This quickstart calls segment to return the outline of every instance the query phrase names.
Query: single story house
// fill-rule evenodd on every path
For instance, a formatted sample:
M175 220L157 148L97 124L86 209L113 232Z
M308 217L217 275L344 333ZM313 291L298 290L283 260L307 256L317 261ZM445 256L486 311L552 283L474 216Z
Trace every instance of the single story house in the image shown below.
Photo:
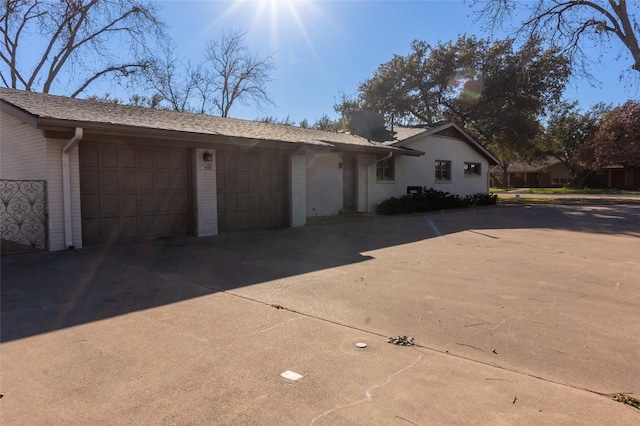
M455 124L448 123L432 128L396 128L380 140L356 134L325 131L227 118L151 109L2 88L0 132L1 223L2 239L49 250L79 248L86 244L182 235L209 236L224 232L286 226L304 226L310 216L334 215L343 212L373 212L376 204L390 197L405 194L410 186L429 187L463 195L489 191L489 167L498 163L497 159Z
M567 186L571 180L571 173L565 163L556 158L550 157L542 161L532 164L521 162L515 162L509 165L507 171L507 187L516 188L546 188ZM620 189L640 187L640 167L635 167L611 166L589 173L585 177L579 176L578 179L583 187L598 188L615 188ZM492 186L501 186L502 182L500 174L501 169L497 168L495 175L491 179ZM585 174L584 169L579 169L578 174Z
M516 162L509 164L507 171L507 187L519 188L530 187L562 187L568 185L570 178L570 171L563 162L553 157L549 157L543 161L533 164L521 162ZM498 181L496 186L502 185L502 181Z

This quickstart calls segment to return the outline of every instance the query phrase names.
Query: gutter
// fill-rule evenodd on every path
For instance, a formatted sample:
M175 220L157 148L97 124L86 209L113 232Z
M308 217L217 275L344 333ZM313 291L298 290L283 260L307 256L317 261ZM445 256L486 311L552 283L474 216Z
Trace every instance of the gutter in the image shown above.
M385 160L392 158L393 154L393 152L388 152L390 153L386 156L382 158L376 160L368 164L367 163L365 167L366 173L365 172L366 180L366 191L365 193L366 197L365 204L367 214L369 211L369 173L368 171L370 166L378 163Z
M62 150L62 169L63 179L62 183L63 195L63 206L64 228L65 244L67 249L72 250L75 248L73 241L72 223L71 202L71 189L70 166L70 151L75 148L83 137L83 127L76 127L74 136L66 143Z

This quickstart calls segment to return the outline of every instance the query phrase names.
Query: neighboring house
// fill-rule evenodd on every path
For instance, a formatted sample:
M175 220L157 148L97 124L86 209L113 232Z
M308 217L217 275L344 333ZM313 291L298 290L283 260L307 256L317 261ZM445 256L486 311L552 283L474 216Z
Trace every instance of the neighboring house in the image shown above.
M509 164L507 171L507 187L517 188L530 187L562 187L568 185L570 178L570 171L564 163L554 157L551 157L541 162L534 164L519 162ZM497 178L496 185L491 186L501 186L503 182Z
M460 194L488 192L488 168L498 161L454 123L432 128L400 128L384 134L393 136L380 141L350 134L98 102L2 88L0 92L1 104L0 138L2 214L2 239L52 250L79 247L86 244L182 235L208 236L239 230L305 225L308 217L353 211L372 212L381 200L406 193L409 186L425 186Z
M570 183L570 171L564 163L556 158L551 157L543 162L532 164L518 162L510 164L508 168L507 187L515 188L554 187L564 187ZM615 188L619 189L640 187L640 168L625 168L621 166L612 166L590 173L584 178L578 177L582 187L601 188ZM492 186L498 187L502 185L502 179L498 176L492 176ZM585 171L581 169L577 172L582 175Z

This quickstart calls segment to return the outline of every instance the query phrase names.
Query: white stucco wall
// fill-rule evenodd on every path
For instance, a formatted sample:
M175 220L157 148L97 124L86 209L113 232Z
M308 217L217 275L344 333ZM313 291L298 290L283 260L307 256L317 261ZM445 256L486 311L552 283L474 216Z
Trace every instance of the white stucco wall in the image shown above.
M431 188L463 196L468 194L485 193L489 192L488 179L489 168L487 159L463 141L455 138L433 135L405 145L406 147L425 152L425 155L419 157L401 156L395 156L395 179L391 181L377 181L375 176L376 170L375 166L368 167L369 189L368 211L375 211L375 205L384 200L393 196L397 197L406 194L408 186L417 186ZM451 161L451 181L435 181L435 160ZM464 175L464 166L465 162L481 164L481 174L477 176Z
M338 166L342 160L339 154L334 152L309 150L306 154L306 211L307 217L333 215L338 214L343 207L343 169Z
M195 171L194 188L196 210L195 213L195 224L196 236L210 236L218 234L217 195L216 168L216 152L212 149L193 149L193 161ZM211 153L213 157L211 162L205 162L202 155L205 151Z

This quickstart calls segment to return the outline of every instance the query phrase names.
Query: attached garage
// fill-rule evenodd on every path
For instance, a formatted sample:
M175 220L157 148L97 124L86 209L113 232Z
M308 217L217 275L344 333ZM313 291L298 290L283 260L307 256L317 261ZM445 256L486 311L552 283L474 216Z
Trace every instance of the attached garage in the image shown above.
M191 219L189 149L89 142L84 140L79 146L79 162L83 243L88 244L133 239L141 239L189 234Z
M286 226L288 222L287 207L287 156L281 152L257 151L231 151L217 150L216 155L216 170L218 226L219 232L227 232L243 230L271 228Z
M3 133L0 158L3 179L45 180L48 204L48 247L52 250L79 248L87 244L187 235L205 237L227 232L305 225L308 216L368 209L367 167L373 163L360 161L368 154L374 155L422 155L417 151L394 147L351 134L156 109L152 109L0 88L0 116Z

